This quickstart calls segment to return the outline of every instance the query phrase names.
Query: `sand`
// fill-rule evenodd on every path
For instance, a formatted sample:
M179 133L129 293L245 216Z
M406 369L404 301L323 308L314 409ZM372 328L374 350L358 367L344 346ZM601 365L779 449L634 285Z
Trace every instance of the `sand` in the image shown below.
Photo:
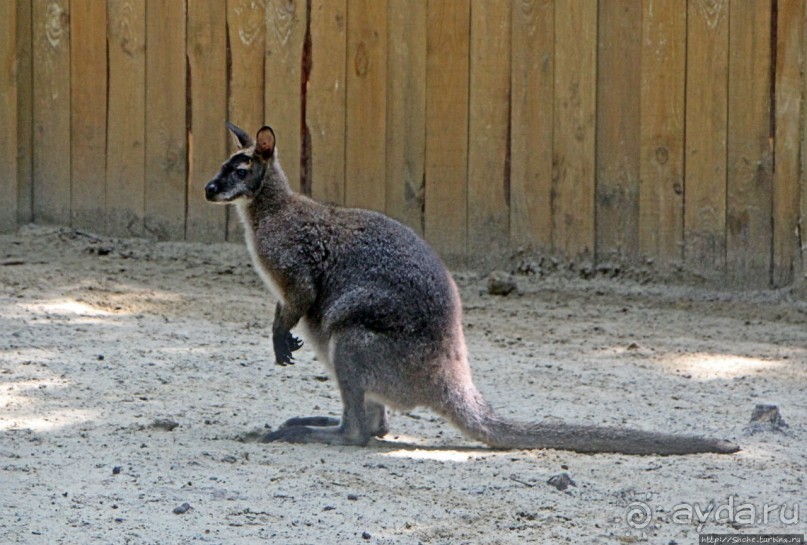
M488 295L484 275L457 273L465 305L465 324L476 384L503 415L524 420L559 418L569 421L705 434L735 440L743 449L736 455L652 456L586 455L557 451L496 451L467 439L426 409L392 415L390 435L363 448L257 443L249 439L298 415L339 415L341 408L335 385L308 346L296 353L296 366L276 367L269 338L274 302L251 268L243 245L159 243L101 238L65 229L30 227L0 238L0 543L29 544L478 543L697 543L699 533L766 534L807 532L806 469L807 304L790 291L742 293L632 279L612 272L584 280L570 271L518 276L519 290L505 297ZM756 404L776 403L789 427L750 434L746 427ZM561 491L547 481L565 472L574 484Z

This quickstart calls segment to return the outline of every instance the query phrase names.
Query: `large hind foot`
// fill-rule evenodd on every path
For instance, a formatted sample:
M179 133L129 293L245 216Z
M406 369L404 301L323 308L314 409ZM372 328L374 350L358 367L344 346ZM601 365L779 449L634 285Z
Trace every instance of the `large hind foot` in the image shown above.
M312 443L338 445L348 445L361 446L366 445L369 440L369 436L357 433L353 430L348 430L340 426L317 427L313 426L295 426L291 427L283 427L273 432L266 434L261 441L266 443L271 442Z
M282 424L279 428L288 428L304 426L321 427L337 426L340 424L340 420L334 417L320 416L313 416L311 417L296 417L289 419Z
M366 429L374 436L379 438L385 436L389 431L389 427L386 408L382 404L371 401L365 402L365 413ZM278 428L282 429L300 427L338 427L342 421L338 418L327 416L311 416L307 417L294 417L287 420Z
M385 407L380 404L368 401L365 405L365 410L363 415L364 425L359 428L344 426L339 418L325 416L297 417L287 420L276 430L265 435L260 441L265 442L318 443L341 445L366 445L371 437L382 437L388 433L389 429Z

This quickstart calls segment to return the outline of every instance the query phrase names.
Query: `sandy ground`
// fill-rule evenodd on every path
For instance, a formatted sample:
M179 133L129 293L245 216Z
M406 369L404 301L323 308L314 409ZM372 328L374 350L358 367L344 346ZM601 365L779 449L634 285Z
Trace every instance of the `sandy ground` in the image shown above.
M269 429L294 415L340 414L340 403L333 384L309 348L297 352L298 365L282 368L274 365L269 334L274 302L252 272L242 245L156 244L142 241L99 239L67 230L30 228L0 239L0 543L32 544L473 543L698 543L698 533L807 533L806 442L807 304L788 293L735 294L600 278L585 281L568 274L520 277L522 295L487 296L483 277L457 274L464 298L466 328L477 385L504 414L526 420L560 417L565 420L709 434L739 441L740 454L673 457L575 454L557 451L492 451L465 438L425 409L392 416L392 434L363 448L254 443L248 432ZM749 435L744 429L757 403L777 403L790 428ZM577 484L561 492L546 481L565 471Z

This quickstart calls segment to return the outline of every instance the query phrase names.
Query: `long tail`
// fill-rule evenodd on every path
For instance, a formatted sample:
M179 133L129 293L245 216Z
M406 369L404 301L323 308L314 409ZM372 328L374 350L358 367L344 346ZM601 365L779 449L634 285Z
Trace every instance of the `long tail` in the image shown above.
M639 455L676 455L702 453L716 453L727 454L739 451L741 447L729 441L690 435L676 435L623 428L580 425L560 423L523 423L511 421L498 416L474 387L471 391L459 392L442 408L445 415L464 433L495 448L512 449L533 449L548 448L573 451L583 453L619 453Z

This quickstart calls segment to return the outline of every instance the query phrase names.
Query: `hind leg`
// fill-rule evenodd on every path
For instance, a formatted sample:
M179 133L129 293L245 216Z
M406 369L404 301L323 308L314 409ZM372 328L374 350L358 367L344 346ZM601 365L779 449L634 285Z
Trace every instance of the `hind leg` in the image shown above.
M326 417L307 417L291 420L292 425L281 427L277 430L269 433L262 438L263 442L319 443L341 445L366 445L372 435L366 424L366 417L364 409L364 393L361 389L349 388L340 388L342 392L343 408L343 416L340 421Z
M389 432L389 428L386 407L382 404L371 401L365 401L365 416L367 428L371 431L373 436L382 437ZM284 422L279 428L285 428L305 426L316 427L329 427L339 426L341 421L337 418L328 416L312 416L308 417L294 417Z
M388 417L386 408L383 404L373 401L367 400L365 403L365 415L368 429L372 432L372 435L379 438L385 436L389 431Z
M367 341L366 332L359 331L354 334L342 334L339 339L332 339L332 362L336 378L339 385L343 406L343 413L341 421L328 417L307 417L291 419L279 429L264 436L263 442L281 441L299 443L321 443L343 445L366 445L372 436L386 432L386 412L383 405L365 399L366 375L372 346Z

